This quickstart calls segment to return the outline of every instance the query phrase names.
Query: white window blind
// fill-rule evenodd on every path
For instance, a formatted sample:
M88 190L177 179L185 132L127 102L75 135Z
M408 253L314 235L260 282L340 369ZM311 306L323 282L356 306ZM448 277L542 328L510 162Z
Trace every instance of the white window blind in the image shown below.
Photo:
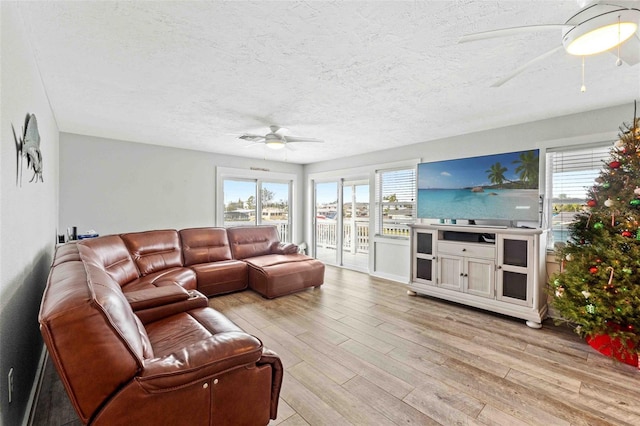
M416 205L415 199L416 193L416 170L414 166L411 168L406 168L382 170L376 172L376 235L407 237L409 236L409 229L407 225L415 221Z
M548 248L553 248L555 244L567 242L569 238L569 226L574 220L575 214L581 211L586 202L587 190L593 186L605 163L609 158L611 143L597 145L575 149L553 150L547 151L547 192L550 196L548 215L551 219L551 234L549 240Z

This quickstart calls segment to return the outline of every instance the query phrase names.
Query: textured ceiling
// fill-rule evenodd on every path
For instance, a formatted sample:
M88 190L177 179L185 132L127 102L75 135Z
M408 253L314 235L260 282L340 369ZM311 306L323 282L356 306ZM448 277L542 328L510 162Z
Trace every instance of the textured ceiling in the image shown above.
M512 26L563 22L578 10L577 1L459 1L386 2L382 1L356 2L23 2L20 8L60 130L66 132L303 164L349 156L409 144L626 103L640 96L640 65L615 67L615 57L608 53L586 58L586 93L580 93L581 60L561 50L497 89L490 85L520 65L561 43L561 30L533 32L505 38L457 44L459 36L469 33ZM324 139L325 144L295 144L295 150L274 151L239 140L233 133L266 133L271 123L288 128L292 135Z

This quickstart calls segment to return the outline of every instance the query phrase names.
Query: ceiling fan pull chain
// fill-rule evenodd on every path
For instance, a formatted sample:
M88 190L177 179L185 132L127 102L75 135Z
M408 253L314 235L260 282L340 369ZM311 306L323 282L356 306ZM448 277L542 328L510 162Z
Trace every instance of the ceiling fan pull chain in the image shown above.
M582 93L586 92L585 79L585 56L582 56L582 85L580 90Z
M618 15L618 36L617 55L616 65L620 66L622 65L622 61L620 57L621 34L621 28L620 15Z

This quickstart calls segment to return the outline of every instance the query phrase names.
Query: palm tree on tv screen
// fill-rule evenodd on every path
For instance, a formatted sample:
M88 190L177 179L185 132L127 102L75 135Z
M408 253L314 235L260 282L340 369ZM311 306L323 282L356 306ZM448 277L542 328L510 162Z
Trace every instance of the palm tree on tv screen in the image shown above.
M513 164L519 164L514 171L518 174L520 181L524 183L526 187L535 188L537 187L539 171L539 159L534 151L521 152L518 159L513 161Z
M486 171L488 179L493 183L499 185L503 184L506 179L504 173L508 170L506 167L502 166L500 162L496 162Z

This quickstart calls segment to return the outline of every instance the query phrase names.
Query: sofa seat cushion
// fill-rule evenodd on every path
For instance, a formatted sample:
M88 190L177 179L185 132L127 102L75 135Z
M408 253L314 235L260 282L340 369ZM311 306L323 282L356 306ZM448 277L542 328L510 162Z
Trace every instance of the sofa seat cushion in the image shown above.
M292 254L273 254L267 255L248 258L243 260L253 266L259 268L266 268L272 266L284 264L288 264L298 262L307 262L314 259L308 256L301 254L296 253Z
M245 262L236 260L229 260L199 264L188 266L196 273L198 290L207 296L212 296L231 292L246 289L248 285L248 267Z
M195 272L192 269L183 267L174 267L147 275L139 278L129 283L122 287L122 292L138 291L162 286L173 285L177 285L187 290L196 290L197 288Z
M172 370L185 372L191 369L199 368L199 377L204 376L203 367L211 369L210 373L214 374L231 368L254 363L260 360L263 349L262 342L257 338L246 333L221 313L208 307L204 307L175 315L146 325L146 331L153 350L154 358L145 360L145 371L142 376L150 377L161 371L167 381L172 380L171 376Z
M280 255L274 254L243 259L249 266L249 287L266 298L273 298L292 293L310 287L315 287L323 285L325 265L318 260L302 254Z

